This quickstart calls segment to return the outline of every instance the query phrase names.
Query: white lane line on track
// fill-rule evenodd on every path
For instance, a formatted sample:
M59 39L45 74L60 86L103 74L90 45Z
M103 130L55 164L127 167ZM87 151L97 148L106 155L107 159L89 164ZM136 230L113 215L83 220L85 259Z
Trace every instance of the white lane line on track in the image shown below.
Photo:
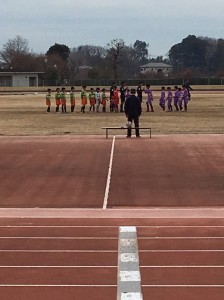
M208 237L204 236L200 237L187 237L189 236L183 237L174 237L170 236L172 237L140 237L137 239L142 240L171 240L169 239L173 240L177 240L194 239L212 239L210 240L219 239L224 239L224 237Z
M163 250L157 249L159 250L153 249L155 250L139 250L140 253L179 253L183 252L183 253L187 252L185 253L192 252L215 252L219 253L220 252L224 252L224 250L215 249L207 250L202 249L196 250L193 249L189 250Z
M110 184L112 171L113 159L114 154L115 142L116 137L114 135L113 140L111 150L109 166L107 180L105 192L103 206L104 211L106 208L107 210L107 207L109 195Z
M5 250L0 250L0 253L45 253L116 253L119 251L115 250L25 250L27 249L22 250L18 250L4 249ZM190 253L204 253L202 252L209 253L220 253L224 252L224 250L205 250L201 249L203 250L139 250L139 253Z
M104 225L92 225L94 226L88 225L84 226L76 225L70 225L72 226L66 225L42 225L3 225L5 226L0 226L0 230L2 227L3 229L12 228L33 228L31 229L38 228L45 228L43 229L52 228L117 228L121 225ZM153 225L137 225L137 228L141 228L158 229L162 229L167 228L165 229L174 228L187 228L185 229L192 228L213 228L224 228L224 226L202 226L204 225L198 226L181 226L175 225L177 226Z
M57 288L58 286L58 288L63 287L99 287L97 288L104 287L117 287L117 285L71 285L73 284L69 285L46 285L48 284L44 285L45 284L39 285L31 284L27 285L23 284L0 284L0 287L53 287Z
M18 250L4 249L5 250L0 250L0 253L35 253L118 253L118 250L29 250L23 249Z
M140 268L224 268L224 266L216 266L218 265L213 266L207 265L209 266L199 266L201 265L196 266L192 265L194 266L189 265L191 266L178 266L180 265L176 266L150 266L152 265L148 266L142 266L141 264Z
M93 237L89 236L85 237L46 237L20 237L16 236L18 237L0 237L0 240L9 239L31 239L35 240L39 239L41 240L45 239L54 240L118 240L118 238L114 237Z
M112 266L108 265L87 265L81 266L77 265L73 266L69 265L47 265L41 266L37 265L31 266L33 265L3 265L5 266L0 266L0 268L4 269L5 268L9 269L10 268L27 268L25 269L32 268L47 268L51 269L56 268L96 268L117 268L117 266L116 265ZM153 266L149 265L151 266L140 266L140 270L142 268L149 268L147 269L154 268L173 268L171 269L180 268L186 269L195 268L199 269L208 268L224 268L224 266L199 266L201 265L195 266ZM134 281L136 280L131 280Z
M32 268L50 268L48 269L63 268L65 269L70 268L117 268L117 266L106 266L108 265L101 266L103 265L99 266L91 266L93 265L89 266L90 265L84 266L69 266L71 265L61 266L54 265L48 266L50 265L46 266L41 266L37 265L33 266L26 266L20 265L22 266L0 266L0 268L27 268L25 269Z
M9 239L34 239L34 240L38 239L65 240L118 240L117 237L93 237L89 236L83 237L52 237L48 236L42 237L29 237L27 236L21 237L15 236L17 237L0 237L0 240ZM139 240L190 240L188 239L196 240L200 239L213 240L220 240L224 239L224 237L140 237Z
M165 288L172 288L181 287L196 288L215 288L213 287L218 288L224 288L224 285L142 285L142 287L153 287L157 288L156 287L160 288L164 287Z
M38 285L32 284L28 285L22 284L0 284L0 287L53 287L57 288L64 287L117 287L117 285L46 285ZM142 287L166 287L170 288L177 287L184 287L199 288L197 287L204 288L215 288L213 287L220 288L224 288L224 285L142 285Z

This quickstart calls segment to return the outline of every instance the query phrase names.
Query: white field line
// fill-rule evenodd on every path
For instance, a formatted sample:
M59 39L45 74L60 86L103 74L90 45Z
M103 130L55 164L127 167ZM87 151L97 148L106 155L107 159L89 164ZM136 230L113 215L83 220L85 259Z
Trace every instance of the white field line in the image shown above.
M113 160L115 144L115 138L116 138L114 135L113 140L111 150L109 166L107 180L105 192L103 206L104 211L107 207L109 195L110 184L112 171Z

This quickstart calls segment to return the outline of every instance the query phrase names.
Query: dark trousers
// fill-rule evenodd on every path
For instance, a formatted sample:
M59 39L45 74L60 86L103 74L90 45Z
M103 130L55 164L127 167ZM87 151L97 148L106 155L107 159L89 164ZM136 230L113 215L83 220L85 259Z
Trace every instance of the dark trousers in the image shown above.
M128 116L128 122L131 122L131 124L133 120L134 121L135 127L139 127L139 116L135 115L136 116L130 116L132 115ZM128 128L127 136L130 137L131 137L132 129L130 128L132 127ZM136 136L140 136L139 129L136 129L135 132L136 132Z

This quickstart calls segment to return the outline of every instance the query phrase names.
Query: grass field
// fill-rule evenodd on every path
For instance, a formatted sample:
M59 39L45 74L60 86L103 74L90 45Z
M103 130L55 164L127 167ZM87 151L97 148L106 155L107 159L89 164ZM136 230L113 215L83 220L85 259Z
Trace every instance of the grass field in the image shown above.
M32 92L21 95L21 94L0 95L0 135L61 135L65 134L86 135L103 135L106 133L100 128L104 126L124 126L126 123L125 115L120 113L101 113L90 114L87 107L87 111L84 115L80 113L80 97L78 92L76 97L77 101L76 112L73 114L55 114L55 100L52 98L52 114L46 114L45 98L45 94L40 94L36 95ZM197 133L224 134L224 93L214 91L209 93L197 91L192 93L192 99L189 103L189 109L187 113L179 112L168 113L161 110L158 104L159 100L159 93L157 90L154 94L154 103L155 113L146 113L145 103L143 103L143 112L139 122L141 126L152 127L153 134L192 134ZM68 112L70 112L69 101L69 96L68 94L67 101ZM124 134L124 132L116 132L116 134Z

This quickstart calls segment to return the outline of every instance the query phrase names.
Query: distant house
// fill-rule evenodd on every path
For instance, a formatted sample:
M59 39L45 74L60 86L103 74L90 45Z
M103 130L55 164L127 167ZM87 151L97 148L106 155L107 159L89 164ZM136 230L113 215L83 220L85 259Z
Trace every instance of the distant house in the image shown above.
M77 74L76 75L76 79L88 79L89 72L93 69L93 67L86 65L82 65L78 67L80 68L79 69Z
M172 73L173 69L173 66L168 64L155 62L151 62L153 63L150 63L140 66L141 72L141 74L145 75L150 74L160 74L166 76L167 76Z
M88 71L92 69L92 67L87 65L81 65L80 67L79 65L79 70L85 70L83 71L87 70L88 70Z
M44 74L44 72L0 72L0 87L34 87L39 85L39 77L43 78Z

